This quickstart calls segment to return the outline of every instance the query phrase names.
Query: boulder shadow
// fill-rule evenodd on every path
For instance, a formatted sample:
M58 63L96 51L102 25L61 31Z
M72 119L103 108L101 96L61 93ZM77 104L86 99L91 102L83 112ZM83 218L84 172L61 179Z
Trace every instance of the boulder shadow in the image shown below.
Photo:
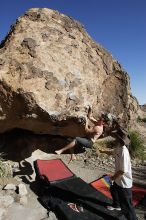
M55 150L57 150L63 147L70 142L73 138L60 136L56 135L42 134L36 134L30 131L16 128L16 129L11 130L6 132L2 134L0 134L0 153L3 153L3 158L7 160L10 160L16 162L20 162L26 159L27 158L31 157L32 153L38 149L45 153L50 154L55 154ZM81 153L85 152L85 149L81 146L76 146L75 149L75 153ZM70 153L70 151L66 151L62 154L66 154Z

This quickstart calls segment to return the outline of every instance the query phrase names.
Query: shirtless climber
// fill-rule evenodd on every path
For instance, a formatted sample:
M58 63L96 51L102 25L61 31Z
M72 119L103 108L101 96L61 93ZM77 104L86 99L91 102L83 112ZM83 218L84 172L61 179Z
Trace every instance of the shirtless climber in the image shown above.
M86 118L85 131L86 137L76 137L68 144L64 147L59 150L54 151L59 155L63 153L65 151L69 149L70 149L71 153L71 157L70 161L76 159L76 156L74 154L74 149L77 144L81 144L82 145L86 148L91 148L92 146L95 142L102 134L103 132L104 120L101 116L99 119L95 119L92 115L92 111L90 107L89 108L88 113ZM88 124L88 119L92 122L93 126L88 127L90 126Z

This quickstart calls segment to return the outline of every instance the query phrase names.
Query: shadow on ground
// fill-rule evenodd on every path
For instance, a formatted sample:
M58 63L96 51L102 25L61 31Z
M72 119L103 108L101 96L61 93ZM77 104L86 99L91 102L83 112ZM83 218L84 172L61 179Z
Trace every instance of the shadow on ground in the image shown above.
M10 131L3 134L0 134L0 152L3 152L4 156L4 159L19 162L31 156L34 151L38 149L44 152L49 154L53 154L56 150L61 148L67 144L71 140L68 140L68 137L54 136L46 134L35 134L30 131L19 129L14 129ZM75 153L79 153L84 152L83 148L77 148ZM68 153L67 151L64 153Z

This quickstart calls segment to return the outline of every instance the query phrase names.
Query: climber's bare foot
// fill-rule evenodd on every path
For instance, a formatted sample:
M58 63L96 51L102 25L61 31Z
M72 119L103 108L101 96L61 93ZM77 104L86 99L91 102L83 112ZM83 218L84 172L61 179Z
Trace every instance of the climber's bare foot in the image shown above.
M54 152L58 155L59 155L63 152L61 150L57 150Z
M77 159L75 155L73 154L71 154L71 157L68 163L71 163L69 162L73 161Z
M76 160L77 158L74 153L73 155L72 153L72 160Z

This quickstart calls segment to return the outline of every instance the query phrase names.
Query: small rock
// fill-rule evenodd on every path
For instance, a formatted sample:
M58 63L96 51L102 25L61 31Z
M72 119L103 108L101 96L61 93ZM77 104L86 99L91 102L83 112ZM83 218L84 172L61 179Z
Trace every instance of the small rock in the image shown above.
M27 205L27 203L28 201L26 196L22 196L21 198L20 196L20 204L23 205Z
M8 184L2 189L7 190L16 190L16 186L15 185L10 183L11 184Z
M21 182L18 186L18 191L20 196L28 195L26 194L28 193L26 187L23 183L22 184Z
M13 167L15 168L12 168L12 172L15 173L15 172L19 172L21 170L17 167Z

